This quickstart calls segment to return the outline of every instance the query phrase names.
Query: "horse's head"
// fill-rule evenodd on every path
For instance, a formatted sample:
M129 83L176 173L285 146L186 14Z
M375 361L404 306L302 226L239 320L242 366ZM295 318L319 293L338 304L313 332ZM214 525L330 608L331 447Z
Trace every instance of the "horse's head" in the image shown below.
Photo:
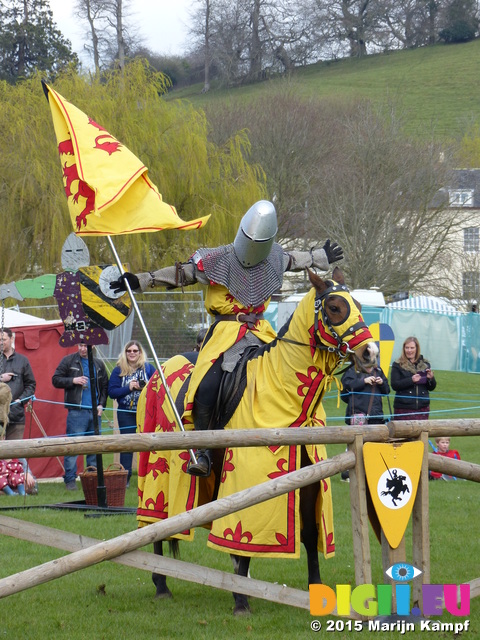
M372 336L361 315L361 305L352 298L346 285L342 271L336 266L332 275L333 280L325 280L308 270L311 285L316 289L315 308L315 339L320 343L343 357L351 356L359 367L363 368L375 365L378 354L378 348Z

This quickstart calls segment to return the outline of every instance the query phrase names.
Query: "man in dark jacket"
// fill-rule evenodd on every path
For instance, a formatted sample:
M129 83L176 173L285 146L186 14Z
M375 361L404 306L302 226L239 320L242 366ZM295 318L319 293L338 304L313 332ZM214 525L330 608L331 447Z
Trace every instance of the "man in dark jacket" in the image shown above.
M53 387L64 389L64 397L65 407L68 411L66 427L66 436L94 435L95 431L95 426L93 421L87 346L84 342L78 345L78 352L64 357L60 362L52 378ZM93 358L94 365L96 388L96 405L99 431L101 424L101 417L107 401L108 387L108 375L101 359ZM64 479L67 490L76 490L77 462L77 456L64 456L65 474ZM96 467L96 454L91 454L86 457L87 466Z
M13 331L9 328L4 328L0 333L0 382L6 383L10 388L12 395L12 402L9 414L9 421L6 431L6 439L23 439L25 426L25 411L24 407L34 395L36 387L36 381L31 366L27 357L14 351L13 344Z

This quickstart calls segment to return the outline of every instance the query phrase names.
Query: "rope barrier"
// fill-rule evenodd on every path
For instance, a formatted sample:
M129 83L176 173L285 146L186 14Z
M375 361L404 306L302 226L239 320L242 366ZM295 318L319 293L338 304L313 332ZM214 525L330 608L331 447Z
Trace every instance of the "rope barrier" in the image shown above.
M450 413L456 417L467 412L477 412L476 416L480 410L480 395L473 399L477 404L460 407L457 406L451 409L430 409L430 416L434 415L440 418L447 417ZM114 412L121 413L121 412L132 413L130 411L118 408L108 407L103 409L102 418L102 434L108 434L114 432L113 416ZM27 399L33 402L72 408L80 408L80 405L63 403L32 396ZM384 417L388 421L395 420L395 413L384 412L381 416L372 413L369 417L374 418ZM330 425L335 424L335 421L343 420L347 417L352 416L327 416L327 421ZM455 398L441 397L435 396L434 401L448 401L456 402ZM53 438L64 437L66 434L47 435L44 437ZM336 398L336 394L327 394L324 400ZM403 419L408 419L409 414L402 414ZM416 410L412 410L411 415L417 414ZM386 394L379 394L379 397L386 397ZM84 433L79 435L89 435L89 431ZM91 409L91 407L81 407L87 409ZM122 428L118 427L121 434ZM361 395L362 391L356 395ZM42 432L41 424L39 428ZM407 396L411 399L413 396ZM371 395L366 393L364 395ZM110 419L109 414L112 416Z

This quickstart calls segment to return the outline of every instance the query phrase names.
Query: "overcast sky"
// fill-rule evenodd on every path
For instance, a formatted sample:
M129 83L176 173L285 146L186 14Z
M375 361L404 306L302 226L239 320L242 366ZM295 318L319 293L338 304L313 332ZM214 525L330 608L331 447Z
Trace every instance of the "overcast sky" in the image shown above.
M146 46L156 53L176 55L181 55L186 47L188 16L188 8L193 4L191 0L130 0L131 8L129 12L132 16L130 20L134 22L138 30L139 35L144 38ZM72 18L73 0L50 0L50 6L53 13L54 20L62 34L71 41L73 49L80 55L82 54L87 26L79 24L77 19ZM82 62L87 62L82 56Z

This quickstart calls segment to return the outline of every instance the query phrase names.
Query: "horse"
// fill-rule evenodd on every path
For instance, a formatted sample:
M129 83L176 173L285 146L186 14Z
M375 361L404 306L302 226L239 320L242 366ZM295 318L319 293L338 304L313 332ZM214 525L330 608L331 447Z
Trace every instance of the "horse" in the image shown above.
M353 359L362 367L372 366L378 354L378 348L360 314L360 308L350 295L341 271L337 266L328 281L309 271L312 287L273 342L247 350L233 374L235 392L221 402L225 428L278 428L280 424L289 428L325 425L325 415L321 401L325 392L335 380L334 373L340 364ZM227 495L326 458L325 445L262 447L215 450L212 476L206 479L186 474L189 457L188 451L140 452L138 474L139 488L138 525L142 526L190 509L198 504ZM237 575L247 576L251 556L282 557L299 557L300 537L307 552L308 584L321 584L318 549L328 558L334 554L333 520L329 478L304 488L214 521L208 537L208 546L231 554ZM137 424L140 432L167 431L178 430L160 377L156 374L149 382L137 410ZM164 377L180 414L184 413L184 398L195 362L187 354L173 357L163 365ZM157 598L172 597L164 575L152 574ZM246 595L234 594L234 614L248 613L250 609ZM192 540L193 532L187 531L175 536L176 546L179 539ZM162 554L162 541L154 543L154 553ZM184 418L184 422L184 429L193 429L193 424Z

